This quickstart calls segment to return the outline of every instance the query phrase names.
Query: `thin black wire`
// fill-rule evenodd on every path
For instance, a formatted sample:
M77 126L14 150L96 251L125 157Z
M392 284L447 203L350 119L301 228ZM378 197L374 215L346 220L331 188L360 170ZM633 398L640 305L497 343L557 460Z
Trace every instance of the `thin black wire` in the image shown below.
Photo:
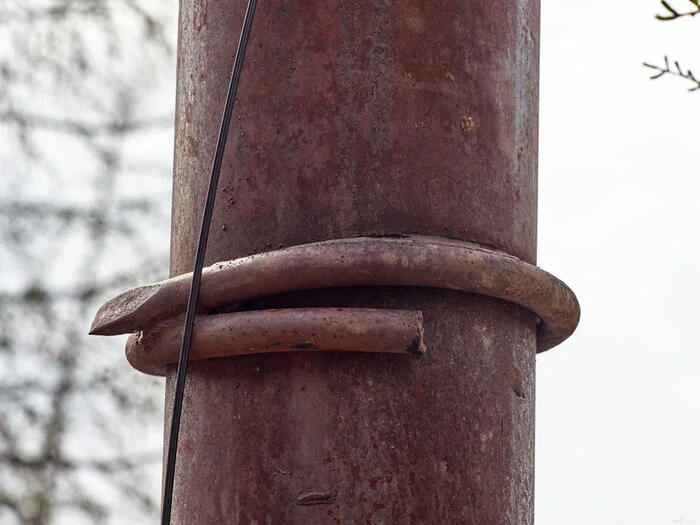
M256 7L258 0L248 0L246 11L234 63L212 168L201 226L187 308L183 338L178 364L177 375L169 441L163 498L162 525L170 525L177 448L186 376L201 278L216 192L236 95Z

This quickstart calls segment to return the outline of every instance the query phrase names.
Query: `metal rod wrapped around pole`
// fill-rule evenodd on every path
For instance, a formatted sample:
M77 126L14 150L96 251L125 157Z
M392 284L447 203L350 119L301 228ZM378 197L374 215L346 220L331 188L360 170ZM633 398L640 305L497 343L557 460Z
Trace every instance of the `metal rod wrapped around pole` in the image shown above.
M531 310L543 321L538 330L538 351L544 351L562 342L573 332L578 322L580 313L576 297L564 283L536 267L500 252L483 248L473 243L431 237L403 236L399 238L366 238L344 239L302 245L219 263L207 268L202 276L200 308L209 310L268 295L322 288L357 286L412 286L442 288L480 294L512 302ZM90 332L97 335L112 335L146 330L153 322L184 311L191 273L176 278L127 291L105 304L96 315Z
M215 356L234 351L239 340L223 338L222 331L250 315L258 319L257 338L278 310L304 312L318 309L381 310L375 320L395 310L421 312L429 352L419 357L374 352L298 352L240 355L191 362L182 422L173 507L173 523L309 525L325 523L448 524L533 524L535 354L566 339L578 322L578 303L566 285L536 267L539 1L528 0L326 2L289 0L260 3L239 93L214 212L198 318ZM129 350L149 351L148 340L180 314L197 240L197 224L204 202L208 170L245 0L181 0L179 42L170 280L123 294L97 314L94 333L143 330L141 348L135 335ZM166 419L171 413L176 368L166 364ZM376 332L366 351L383 336Z
M374 352L422 355L426 350L423 340L422 313L414 311L371 309L307 308L301 309L266 310L197 317L192 352L189 359L197 360L238 355L308 351L314 352L335 351ZM182 337L182 317L178 316L162 322L145 333L132 335L127 344L127 358L132 366L141 371L157 375L164 375L165 365L177 363L178 355L178 345Z

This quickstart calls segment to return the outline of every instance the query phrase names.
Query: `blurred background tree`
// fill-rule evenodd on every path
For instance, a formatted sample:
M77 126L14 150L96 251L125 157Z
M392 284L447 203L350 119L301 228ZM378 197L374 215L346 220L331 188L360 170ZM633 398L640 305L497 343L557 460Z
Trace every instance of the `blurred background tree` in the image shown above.
M152 523L158 515L162 420L162 392L158 383L131 370L123 357L123 342L86 337L94 310L107 298L130 286L166 277L169 224L169 202L174 96L174 78L175 4L162 0L0 0L0 290L0 524Z
M678 61L669 59L668 56L664 56L664 61L662 65L656 65L645 62L643 65L653 70L652 79L657 79L666 75L679 77L684 79L690 83L688 91L695 91L700 89L700 81L692 71L681 66ZM665 22L669 22L689 18L693 18L700 13L700 0L686 0L687 4L682 8L677 8L665 0L661 0L662 12L656 15L656 19Z

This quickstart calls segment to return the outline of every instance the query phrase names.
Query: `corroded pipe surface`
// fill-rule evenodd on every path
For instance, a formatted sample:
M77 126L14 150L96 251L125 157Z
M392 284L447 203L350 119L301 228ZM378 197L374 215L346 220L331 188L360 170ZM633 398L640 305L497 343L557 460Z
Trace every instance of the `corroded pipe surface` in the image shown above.
M532 265L536 264L539 1L535 0L453 0L351 1L283 0L259 3L222 173L207 254L207 264L333 239L409 234L461 239ZM253 308L343 307L421 310L430 351L418 360L390 354L343 352L262 354L191 362L180 437L173 515L174 524L436 524L532 525L533 515L535 353L538 341L536 316L526 307L483 295L412 285L301 290L254 300ZM181 0L170 276L191 272L210 167L235 47L245 6L245 0ZM175 366L167 366L166 419L170 416ZM301 265L284 277L302 284L309 272ZM522 291L510 290L507 271L496 287L527 300ZM256 280L236 284L256 295ZM491 273L477 274L472 281L487 285ZM384 284L403 268L398 258Z
M228 143L207 254L208 264L278 248L337 238L410 233L463 239L486 244L534 264L536 259L537 184L538 0L449 0L355 1L281 0L259 4ZM178 67L172 260L173 276L191 270L199 221L189 219L201 213L239 28L245 6L244 0L181 0L180 41Z
M407 236L403 238L361 238L327 241L288 248L215 264L204 270L200 292L200 306L204 311L259 297L303 290L357 286L409 286L442 288L479 294L512 302L533 311L542 321L538 331L538 351L544 351L560 343L574 331L579 319L579 306L575 296L564 283L540 269L511 256L470 243L447 239ZM176 278L128 291L105 304L97 313L91 330L92 334L109 335L147 330L151 323L184 311L191 278L189 273Z
M190 357L191 361L228 356L303 351L317 352L332 351L372 352L421 355L425 350L421 312L411 311L379 309L297 308L298 309L266 310L197 317ZM126 349L127 359L134 368L149 374L164 375L165 365L177 363L183 334L183 317L177 316L150 328L148 332L135 334L130 337Z

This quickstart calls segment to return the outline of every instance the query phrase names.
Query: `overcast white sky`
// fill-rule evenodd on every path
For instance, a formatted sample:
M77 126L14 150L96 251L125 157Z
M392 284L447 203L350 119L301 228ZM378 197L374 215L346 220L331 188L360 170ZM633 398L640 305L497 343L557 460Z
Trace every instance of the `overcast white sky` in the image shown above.
M665 53L685 67L700 70L700 18L661 23L653 19L661 10L658 0L588 0L584 2L545 0L542 7L539 214L539 265L566 281L579 296L583 311L580 327L570 340L537 359L536 525L655 525L700 523L700 412L698 405L700 357L698 312L698 279L700 178L697 167L697 131L700 120L700 93L686 93L687 82L673 77L650 81L643 61L661 64ZM669 2L680 10L693 7L687 0Z

